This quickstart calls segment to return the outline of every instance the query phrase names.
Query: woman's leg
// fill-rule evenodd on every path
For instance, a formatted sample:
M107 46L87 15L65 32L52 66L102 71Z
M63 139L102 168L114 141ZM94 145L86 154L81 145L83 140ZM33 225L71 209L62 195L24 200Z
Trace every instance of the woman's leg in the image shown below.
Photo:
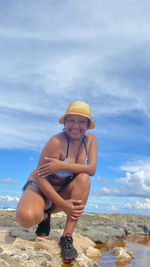
M89 175L85 173L80 173L82 174L78 174L73 181L68 184L60 193L61 196L65 199L71 199L82 200L82 204L85 205L87 201L89 195L90 189L90 177ZM67 217L66 225L64 230L63 235L67 235L65 234L68 233L72 234L77 223L77 221L75 221ZM52 211L54 213L60 211L59 207L57 207L54 205L53 204Z
M44 215L45 217L44 211L46 208L46 204L45 200L40 192L38 188L32 185L29 185L25 190L18 204L16 212L16 218L18 223L22 226L27 228L40 223L40 222L44 220Z
M18 204L18 206L16 212L16 216L18 223L24 227L30 227L34 225L38 224L45 219L46 219L47 214L44 213L44 210L48 208L48 206L49 202L46 203L44 198L39 189L32 185L29 185L24 192ZM86 204L88 197L90 189L90 178L88 174L84 173L77 175L74 180L67 185L60 193L61 196L65 199L77 199L82 200L82 204ZM64 235L67 233L72 233L77 223L77 221L73 221L68 217L64 231ZM51 211L53 213L61 211L59 207L57 207L53 204Z
M87 201L90 189L90 178L88 174L83 173L78 175L77 175L73 181L68 184L64 190L62 190L61 195L64 199L69 199L82 200L82 204L84 204L85 205ZM75 221L68 217L67 215L67 219L63 234L60 239L61 252L65 263L69 263L73 262L78 255L78 253L76 249L75 249L73 245L73 241L72 234L77 223L78 219Z

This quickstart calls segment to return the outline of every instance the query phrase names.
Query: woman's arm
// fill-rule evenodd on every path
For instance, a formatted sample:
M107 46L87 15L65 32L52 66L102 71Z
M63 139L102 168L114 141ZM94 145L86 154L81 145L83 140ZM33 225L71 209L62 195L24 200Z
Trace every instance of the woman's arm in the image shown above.
M98 149L97 140L95 135L91 135L90 148L89 146L88 156L88 160L87 164L73 163L65 162L63 161L61 165L61 170L70 172L78 174L79 173L86 173L92 176L95 174L97 163L97 155Z
M55 173L59 171L65 171L78 174L79 173L86 173L90 175L91 176L93 176L96 170L97 162L97 141L95 136L93 135L91 135L90 145L88 153L88 163L86 164L74 163L70 163L66 162L53 158L49 157L45 157L45 160L47 160L47 163L44 164L38 168L37 173L39 175L43 178L45 178L49 175Z
M45 196L49 199L54 203L60 205L60 203L63 203L63 199L60 196L56 191L52 185L45 179L41 178L41 175L37 175L37 169L36 171L36 175L35 179L38 186ZM57 137L55 136L51 138L44 147L41 153L38 164L38 168L47 162L45 159L46 156L50 156L57 159L58 157L59 159L60 150L59 141Z

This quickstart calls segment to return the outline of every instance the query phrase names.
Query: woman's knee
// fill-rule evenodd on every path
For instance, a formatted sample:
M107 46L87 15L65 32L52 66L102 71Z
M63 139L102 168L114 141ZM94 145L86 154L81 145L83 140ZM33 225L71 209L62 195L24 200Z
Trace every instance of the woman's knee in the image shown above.
M91 182L90 177L87 173L80 173L80 175L79 173L75 179L76 181L80 186L81 188L82 186L85 190L85 188L90 189Z
M23 227L28 228L39 223L43 220L44 214L39 212L39 214L35 213L32 209L18 209L16 212L16 219L19 224Z

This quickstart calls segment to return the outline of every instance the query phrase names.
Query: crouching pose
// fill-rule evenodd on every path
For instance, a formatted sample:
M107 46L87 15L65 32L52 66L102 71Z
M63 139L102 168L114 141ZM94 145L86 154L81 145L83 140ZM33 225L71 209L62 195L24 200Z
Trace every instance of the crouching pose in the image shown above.
M24 227L29 227L38 224L38 227L36 231L36 236L48 236L50 231L50 214L62 211L66 213L67 217L66 224L62 235L60 239L60 244L62 251L63 262L70 263L79 255L73 244L72 234L79 218L83 212L89 195L90 187L90 176L93 176L96 170L97 160L97 141L95 135L90 133L85 133L89 129L93 129L95 126L94 122L91 117L91 111L90 107L87 103L80 101L74 101L67 109L65 114L60 118L59 122L64 125L64 130L49 139L41 154L37 168L32 172L23 188L23 194L18 204L16 215L18 223Z

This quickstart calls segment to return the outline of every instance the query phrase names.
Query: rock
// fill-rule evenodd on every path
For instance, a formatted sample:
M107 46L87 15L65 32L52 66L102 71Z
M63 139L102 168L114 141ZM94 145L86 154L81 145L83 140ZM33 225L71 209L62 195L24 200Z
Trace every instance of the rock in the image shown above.
M81 234L74 233L76 234L73 234L74 245L78 251L78 252L85 253L85 252L88 247L92 247L94 248L96 244L94 244L96 243L88 238L88 237L80 235Z
M150 233L150 216L135 215L115 214L83 214L80 219L78 223L76 228L76 232L81 233L79 234L87 236L92 240L97 243L111 243L118 242L123 240L127 234L132 234L149 235Z
M125 237L125 232L123 230L119 229L115 229L109 226L99 226L99 225L91 229L87 230L83 232L80 232L81 235L85 235L87 236L95 242L100 244L107 243L112 243L119 242L119 241L124 239Z
M9 227L15 227L15 228L19 227L18 223L16 221L16 216L15 211L10 211L0 210L0 226L2 227L6 227L4 228Z
M0 246L0 253L4 252L3 251L3 250Z
M15 211L0 211L0 266L29 267L37 267L42 266L53 267L62 265L62 260L60 254L59 240L65 224L66 216L64 213L52 214L51 219L51 235L44 239L35 237L35 232L36 226L32 227L29 229L25 229L19 226L16 222L15 215ZM108 245L117 242L123 241L127 234L134 234L140 236L150 235L150 216L117 214L83 214L80 219L76 227L73 237L75 246L79 252L79 256L75 262L76 266L97 266L89 257L92 253L88 251L95 247L95 243L99 243ZM84 259L89 259L87 265L84 265ZM126 259L131 255L127 252ZM83 261L79 261L82 257Z
M45 261L41 261L41 266L47 266L47 262Z
M80 254L77 259L73 262L73 267L96 267L98 266L97 262L92 259L89 259L86 255L82 254Z
M59 244L57 241L49 239L47 239L43 241L43 240L38 241L34 243L34 249L37 250L44 250L49 252L50 253L56 255L54 254L58 254L60 253L60 249Z
M126 234L132 234L132 233L136 234L149 235L150 233L150 216L137 215L115 214L83 214L80 219L76 227L76 232L81 234L87 236L95 242L99 243L112 242L117 242L122 240ZM15 211L6 211L0 210L0 225L4 228L9 227L15 227L16 230L21 230L24 236L28 233L29 238L34 238L34 233L36 226L30 228L26 230L19 226L16 222L15 215ZM51 219L51 229L63 229L65 224L66 219L66 215L62 212L56 214L52 214ZM97 233L100 231L100 234ZM32 237L31 235L32 232Z
M1 244L1 248L0 259L1 263L5 266L22 267L32 267L47 266L57 267L62 266L61 250L59 244L59 239L62 234L62 230L52 231L50 235L46 238L42 238L34 236L33 239L33 233L29 233L28 231L14 230L12 229L5 234L11 239L12 237L12 242L8 244ZM77 249L80 255L84 254L88 247L93 248L94 250L95 243L87 237L82 236L78 234L74 233L73 236L74 241L74 245ZM86 255L83 261L83 256L78 258L81 260L77 262L78 266L96 266L94 260L90 259L90 254L88 258ZM25 233L27 234L27 238L25 240ZM14 241L14 237L16 237L15 239Z
M2 253L0 256L0 260L2 261L4 266L6 265L7 266L13 266L20 267L18 265L18 261L14 258L13 258L7 253Z
M14 256L15 259L19 261L20 260L25 260L25 261L30 259L29 253L27 252L28 251L24 252L20 249L16 249L15 251L15 255L11 255Z
M10 264L5 261L2 259L0 259L0 266L3 267L10 267Z
M86 249L85 253L86 255L87 256L91 258L99 258L99 260L102 256L101 252L99 252L101 251L97 249L90 246Z
M113 253L115 257L115 262L118 263L130 262L134 257L134 253L127 248L119 247L117 247L113 249Z
M20 229L22 230L14 229L12 230L10 230L9 233L10 237L15 237L13 238L17 237L21 237L19 238L26 240L30 240L34 241L36 238L36 236L34 232L30 229L31 230L25 229Z

